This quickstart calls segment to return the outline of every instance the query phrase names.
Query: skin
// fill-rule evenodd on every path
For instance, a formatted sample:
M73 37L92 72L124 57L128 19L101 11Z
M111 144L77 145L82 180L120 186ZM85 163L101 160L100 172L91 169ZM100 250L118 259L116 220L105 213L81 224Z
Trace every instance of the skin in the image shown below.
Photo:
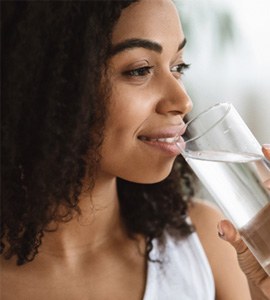
M38 256L30 263L17 268L14 259L1 261L4 270L2 278L3 292L2 299L85 299L100 300L104 299L138 300L143 298L147 271L147 262L141 254L145 252L145 238L139 235L133 241L129 238L121 220L116 185L116 177L120 176L128 180L144 183L158 182L168 176L178 151L175 146L168 146L161 142L152 142L146 141L140 137L154 138L180 135L184 115L190 111L192 105L181 80L181 69L178 65L183 63L183 48L178 51L179 45L183 45L184 36L176 9L170 0L143 1L133 4L124 10L113 32L112 41L114 46L127 40L137 38L150 40L162 46L162 52L138 47L122 51L116 51L109 61L109 70L112 92L102 151L102 158L94 189L90 195L86 187L80 198L80 204L82 215L64 224L59 224L58 231L45 234ZM198 231L199 236L208 257L214 275L217 292L217 299L250 299L247 282L238 265L234 249L217 237L216 225L223 217L214 207L197 202L190 210L190 215Z

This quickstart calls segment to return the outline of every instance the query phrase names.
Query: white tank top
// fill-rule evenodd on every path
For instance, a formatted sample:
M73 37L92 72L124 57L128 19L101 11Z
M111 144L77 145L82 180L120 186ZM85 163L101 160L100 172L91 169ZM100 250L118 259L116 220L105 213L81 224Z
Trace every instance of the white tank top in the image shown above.
M209 263L198 237L196 233L193 233L186 238L177 241L167 234L166 237L166 247L164 251L159 250L157 241L153 240L153 248L149 256L153 259L160 259L163 263L153 262L148 262L147 278L145 294L143 300L215 300L215 289L213 277Z

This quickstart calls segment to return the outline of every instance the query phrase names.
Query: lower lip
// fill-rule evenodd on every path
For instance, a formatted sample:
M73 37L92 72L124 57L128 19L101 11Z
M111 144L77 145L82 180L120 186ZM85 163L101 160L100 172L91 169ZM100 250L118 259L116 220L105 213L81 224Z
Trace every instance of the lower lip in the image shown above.
M170 143L155 141L140 140L140 141L149 146L163 152L164 153L169 156L176 156L180 155L183 150L184 150L185 146L184 140L182 138L176 143Z

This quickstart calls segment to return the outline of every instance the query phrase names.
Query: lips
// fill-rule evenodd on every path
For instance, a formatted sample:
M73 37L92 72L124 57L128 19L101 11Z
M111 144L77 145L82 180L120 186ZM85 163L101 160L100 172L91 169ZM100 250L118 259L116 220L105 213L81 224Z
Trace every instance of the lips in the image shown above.
M183 125L180 129L179 128L173 128L161 129L157 132L153 133L153 132L145 134L138 135L138 139L146 144L150 145L149 146L157 148L170 155L179 155L185 147L185 143L182 137L183 134L185 130L186 129Z
M138 140L139 139L143 141L162 142L172 144L172 143L176 143L180 140L184 140L180 137L184 134L186 128L185 124L181 124L183 125L179 129L179 126L175 127L166 128L160 129L157 131L153 131L150 133L143 133L138 136Z

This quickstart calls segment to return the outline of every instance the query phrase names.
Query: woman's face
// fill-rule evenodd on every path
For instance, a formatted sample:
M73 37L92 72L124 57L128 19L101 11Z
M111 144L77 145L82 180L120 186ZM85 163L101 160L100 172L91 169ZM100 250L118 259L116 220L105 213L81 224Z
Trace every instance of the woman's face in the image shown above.
M181 134L182 120L186 113L190 111L192 104L186 92L181 79L184 68L183 51L185 40L176 8L171 0L142 0L124 9L113 31L112 40L113 47L112 56L109 61L109 75L112 92L109 105L109 114L106 124L104 142L102 146L100 171L102 175L120 177L130 181L141 183L153 183L163 180L170 173L174 160L180 152L176 144Z

